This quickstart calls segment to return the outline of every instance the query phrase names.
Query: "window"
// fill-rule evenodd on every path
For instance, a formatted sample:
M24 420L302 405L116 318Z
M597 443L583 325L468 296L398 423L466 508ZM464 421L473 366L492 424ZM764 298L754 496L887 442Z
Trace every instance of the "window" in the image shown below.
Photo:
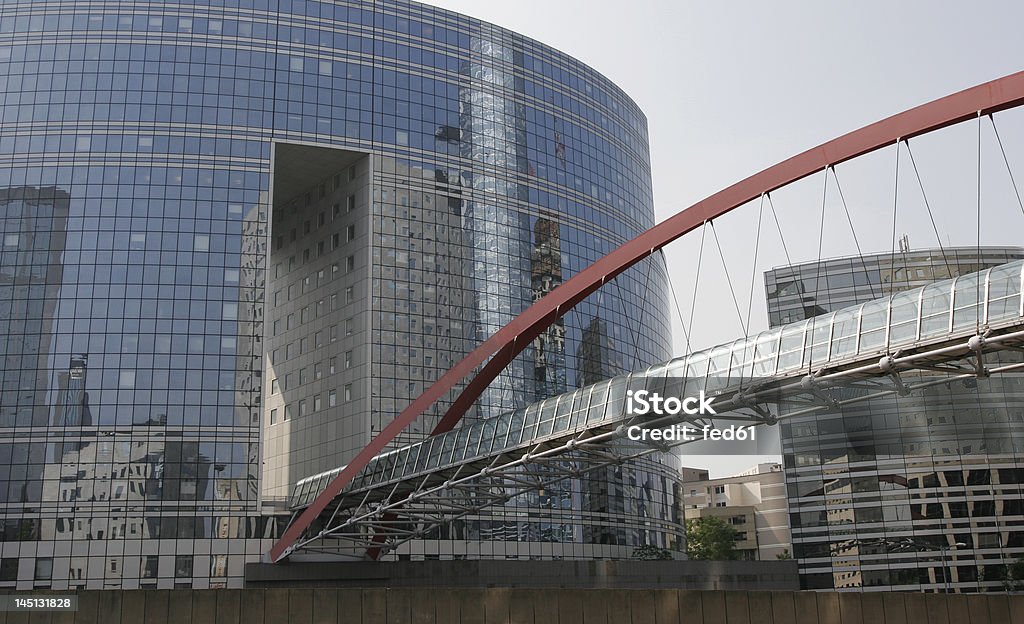
M313 409L315 411L320 411L322 408L322 404L321 395L317 394L314 398L314 402Z
M304 384L308 383L308 368L301 368L299 372L299 381L300 385L304 385Z
M304 337L300 339L300 354L306 354L309 350L309 341L308 337Z
M346 256L346 272L351 272L355 267L355 260L353 255Z
M725 490L725 486L715 486L714 489L714 493L717 494L724 494Z
M340 209L340 204L336 202L333 206L333 218L337 218L340 214L341 210Z
M357 166L353 165L349 167L348 176L349 181L355 180L356 176L356 167Z
M340 245L340 236L337 232L332 235L332 249L337 249Z
M314 379L319 381L322 377L323 368L322 363L318 363L314 364Z
M140 577L143 579L154 579L158 577L159 559L159 555L147 555L142 557L140 568Z
M227 555L221 554L217 555L211 555L211 562L210 577L227 577Z
M293 313L287 316L286 330L292 330L295 326L295 314Z
M53 563L53 559L49 557L41 557L35 559L34 581L48 581L52 579Z
M353 353L351 350L345 352L344 357L344 364L346 369L352 368L352 357Z
M188 578L192 577L193 563L193 557L190 555L177 555L175 558L175 578Z
M0 560L0 581L17 581L19 558L4 558Z
M346 213L351 213L355 208L355 196L350 194L347 198Z
M352 336L354 331L354 318L348 318L345 323L345 336Z
M334 374L336 371L336 362L337 358L335 357L331 357L333 358L329 358L329 369L328 374Z
M199 252L205 252L209 251L210 237L207 235L196 234L194 240L194 251Z
M278 415L278 410L273 408L270 412L270 423L271 425L276 424Z
M307 400L303 399L299 401L299 416L301 417L307 415Z
M336 390L333 389L328 392L328 407L335 407L337 404L337 395Z
M354 296L354 288L350 286L345 288L345 300L346 304L353 302Z
M347 383L344 387L344 400L347 402L352 400L352 385Z
M279 379L275 378L271 380L271 392L272 394L276 394L280 393L280 389L278 380Z
M354 224L347 226L346 232L346 242L350 242L355 239L356 233L355 235L356 229Z
M330 342L335 342L338 338L337 325L332 325L329 329Z
M323 346L323 331L317 331L314 335L314 341L317 349ZM332 342L334 338L332 334Z
M325 225L326 218L326 214L324 211L320 211L318 218L318 227L321 227Z

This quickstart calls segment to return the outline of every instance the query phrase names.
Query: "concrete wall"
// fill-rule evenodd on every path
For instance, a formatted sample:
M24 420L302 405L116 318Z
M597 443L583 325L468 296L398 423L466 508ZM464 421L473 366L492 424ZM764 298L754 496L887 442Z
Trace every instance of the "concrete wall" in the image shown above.
M645 589L748 590L796 590L800 588L796 561L650 561L628 560L568 561L479 560L439 560L433 561L365 562L290 562L284 565L264 564L246 564L246 587L369 587L514 588L590 589L597 588Z
M1024 621L1024 596L875 593L755 592L714 592L675 590L538 590L496 588L484 589L280 589L79 591L79 611L72 613L31 615L0 612L0 624L28 623L123 624L273 624L285 622L296 624L470 624L831 624L1009 624Z

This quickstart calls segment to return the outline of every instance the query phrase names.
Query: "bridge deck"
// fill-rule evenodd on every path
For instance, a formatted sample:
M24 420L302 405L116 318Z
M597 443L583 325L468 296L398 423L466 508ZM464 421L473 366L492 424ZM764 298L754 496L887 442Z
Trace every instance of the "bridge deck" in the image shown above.
M488 474L502 459L519 458L511 463L522 465L545 455L544 449L580 449L587 443L621 438L627 417L624 406L626 386L636 388L639 380L680 380L676 391L693 397L702 390L717 397L715 408L749 408L770 395L808 393L810 379L815 383L895 375L897 385L899 370L924 369L970 374L970 369L943 366L973 355L977 374L984 374L983 354L1020 343L1024 332L1024 262L1019 261L943 281L804 321L800 321L669 361L641 372L616 377L499 416L474 423L375 457L336 499L341 508L355 507L444 483L467 474ZM341 467L298 481L290 500L293 510L307 506L340 471ZM762 410L739 417L762 423L773 420Z

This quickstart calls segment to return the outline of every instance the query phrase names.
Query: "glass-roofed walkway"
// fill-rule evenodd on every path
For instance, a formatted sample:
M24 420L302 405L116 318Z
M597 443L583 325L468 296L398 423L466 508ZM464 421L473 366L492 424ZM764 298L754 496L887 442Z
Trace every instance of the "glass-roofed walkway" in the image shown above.
M749 407L759 402L753 390L770 382L772 394L807 392L810 386L842 378L893 377L900 386L898 371L926 367L930 370L973 354L980 363L984 354L1022 342L1024 262L1019 261L907 291L822 316L790 324L672 360L640 372L619 376L487 420L483 420L375 457L343 491L338 502L343 509L377 501L376 510L396 505L407 488L396 487L404 483L416 484L409 497L428 488L450 487L475 475L497 475L502 467L514 467L529 462L531 448L535 459L557 452L579 450L584 443L609 442L624 435L626 390L669 378L678 380L677 389L692 397L703 391L721 398L715 406ZM290 501L294 510L307 506L340 471L341 467L297 482ZM752 422L772 421L762 409L751 415ZM993 374L1019 365L983 370L978 366L977 374ZM964 369L948 368L953 374Z

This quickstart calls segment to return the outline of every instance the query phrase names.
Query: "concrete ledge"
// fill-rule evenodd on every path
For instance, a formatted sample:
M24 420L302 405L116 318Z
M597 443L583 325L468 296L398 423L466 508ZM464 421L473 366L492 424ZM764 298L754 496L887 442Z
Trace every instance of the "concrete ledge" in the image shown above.
M796 561L639 561L633 560L581 561L445 560L439 561L364 562L291 562L280 564L247 563L245 570L246 587L433 587L466 588L504 587L509 588L603 588L733 590L795 590L800 588Z

